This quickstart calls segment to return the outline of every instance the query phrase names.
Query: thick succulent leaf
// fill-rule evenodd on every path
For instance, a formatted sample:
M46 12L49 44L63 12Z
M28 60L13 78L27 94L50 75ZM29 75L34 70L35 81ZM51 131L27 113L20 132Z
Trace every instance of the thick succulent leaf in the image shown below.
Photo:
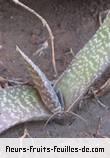
M50 115L43 105L43 104L36 90L29 86L13 86L15 87L11 87L1 90L0 91L0 133L5 130L16 124L21 123L26 121L37 120L46 120Z
M95 81L100 78L100 77L110 64L110 15L108 15L103 24L92 38L85 46L82 50L81 49L77 55L76 55L75 59L73 59L71 63L67 69L63 74L61 77L61 79L57 86L60 90L64 96L65 100L66 108L69 108L70 105L77 100L81 100L80 99L82 96L94 82Z

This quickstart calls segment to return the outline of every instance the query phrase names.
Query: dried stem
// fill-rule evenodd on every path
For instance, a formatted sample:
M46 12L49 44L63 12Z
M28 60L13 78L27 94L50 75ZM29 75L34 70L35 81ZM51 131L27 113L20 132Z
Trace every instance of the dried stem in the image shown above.
M31 137L27 129L25 127L23 135L19 138L23 138L22 139L27 137Z
M99 105L107 110L109 108L107 106L100 101L97 95L96 93L95 95L95 93L92 87L91 86L91 90L93 94L95 99L96 99L96 101Z
M55 73L56 77L57 75L57 71L56 67L55 54L54 41L54 37L51 29L49 25L45 19L40 15L32 9L27 6L19 1L20 0L12 0L13 2L19 5L27 10L33 14L38 18L40 19L44 27L45 26L46 27L50 37L51 42L52 56L52 62Z
M101 16L105 15L105 19L106 17L110 12L110 9L108 9L99 13L99 25L101 26L103 23L103 17Z

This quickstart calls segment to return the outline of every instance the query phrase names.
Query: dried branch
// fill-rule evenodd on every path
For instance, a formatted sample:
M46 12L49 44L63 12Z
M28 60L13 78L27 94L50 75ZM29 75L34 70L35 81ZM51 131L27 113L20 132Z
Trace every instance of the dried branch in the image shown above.
M51 42L52 56L52 62L55 74L57 76L58 73L57 72L56 64L55 57L55 52L54 41L54 37L51 29L49 25L45 19L39 14L32 9L27 6L19 1L20 0L12 0L13 2L19 5L33 14L38 18L40 19L44 27L45 26L46 27L50 37Z

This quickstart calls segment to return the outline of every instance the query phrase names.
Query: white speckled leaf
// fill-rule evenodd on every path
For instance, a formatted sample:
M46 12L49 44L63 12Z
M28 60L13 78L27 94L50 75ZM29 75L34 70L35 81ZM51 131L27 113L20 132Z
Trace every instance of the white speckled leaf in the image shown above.
M11 87L1 90L0 91L0 133L5 130L14 125L20 123L27 121L36 120L46 120L50 115L47 110L46 110L42 104L41 100L40 100L36 91L36 90L31 87L27 86L13 86L15 87Z
M89 42L87 43L83 49L79 51L79 52L69 66L62 76L60 81L57 86L61 91L65 98L65 103L68 108L71 104L73 102L78 99L79 101L82 96L96 79L98 79L110 64L110 15L108 15L104 23L99 29Z

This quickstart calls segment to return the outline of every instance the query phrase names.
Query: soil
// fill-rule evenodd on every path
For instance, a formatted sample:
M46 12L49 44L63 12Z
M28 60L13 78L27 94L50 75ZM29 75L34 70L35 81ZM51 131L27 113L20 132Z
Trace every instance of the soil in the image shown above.
M19 78L25 80L29 80L29 75L24 64L22 59L17 53L15 49L16 44L20 46L25 53L43 70L50 80L55 80L51 59L51 55L50 42L49 43L49 48L46 49L42 55L33 55L38 50L47 39L49 42L49 37L48 33L39 20L35 16L31 14L27 11L20 7L16 5L10 0L0 0L0 76L6 77L10 79ZM34 9L47 20L52 29L55 39L55 48L57 68L59 76L63 72L73 57L73 54L69 53L71 48L75 55L87 42L93 35L99 27L99 13L105 10L110 8L110 0L46 0L23 0L22 2ZM21 124L14 127L3 133L0 137L20 137L23 133L26 127L31 137L110 137L110 110L107 110L98 105L94 99L85 103L78 112L83 118L87 120L87 123L84 122L77 118L68 123L62 125L54 122L49 123L45 129L43 129L44 123L40 122L33 122ZM100 98L103 103L109 107L110 99L110 94Z

